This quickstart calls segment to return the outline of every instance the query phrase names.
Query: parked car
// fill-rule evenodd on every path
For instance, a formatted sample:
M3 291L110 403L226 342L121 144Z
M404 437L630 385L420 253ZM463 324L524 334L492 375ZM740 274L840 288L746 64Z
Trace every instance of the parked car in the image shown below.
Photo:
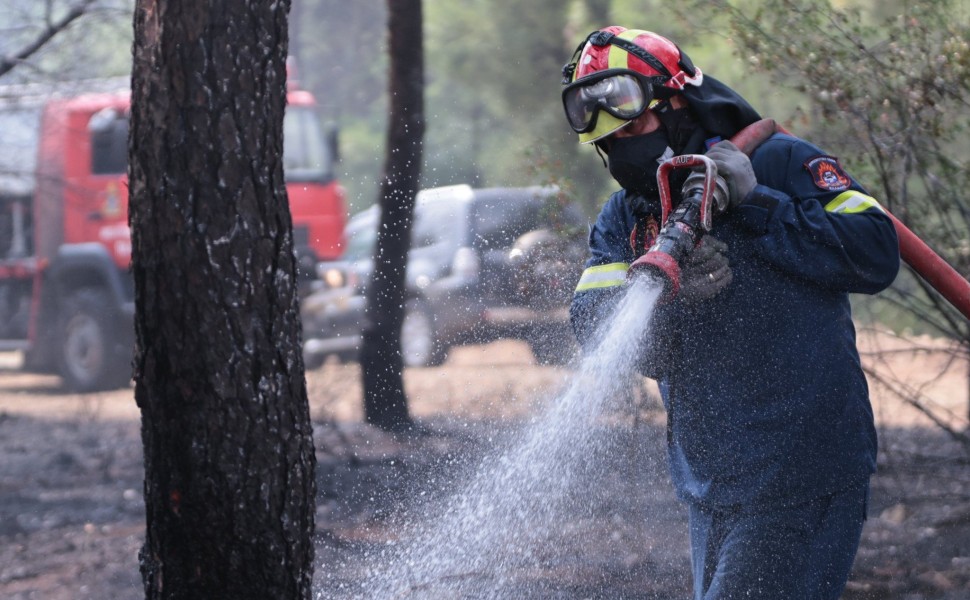
M587 220L577 205L560 203L556 187L480 188L458 185L420 191L416 201L411 250L408 256L405 316L402 331L402 349L405 366L431 366L443 363L451 346L510 338L528 341L538 361L549 364L563 363L573 356L576 348L568 321L568 305L583 266ZM307 365L318 365L330 354L354 360L360 345L368 281L372 272L379 213L375 206L351 218L346 229L347 248L340 260L318 264L319 287L301 302Z

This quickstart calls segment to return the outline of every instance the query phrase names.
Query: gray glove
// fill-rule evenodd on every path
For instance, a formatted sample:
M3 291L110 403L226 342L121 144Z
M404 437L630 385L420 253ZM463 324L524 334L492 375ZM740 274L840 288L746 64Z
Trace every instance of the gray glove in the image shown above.
M733 280L733 274L731 270L725 253L728 249L727 244L710 235L703 237L688 259L681 271L679 297L690 304L711 298L716 295Z
M734 207L742 203L756 186L757 182L750 159L746 154L739 149L731 142L726 140L717 143L705 154L716 163L718 175L724 178L728 186L729 194L729 207Z

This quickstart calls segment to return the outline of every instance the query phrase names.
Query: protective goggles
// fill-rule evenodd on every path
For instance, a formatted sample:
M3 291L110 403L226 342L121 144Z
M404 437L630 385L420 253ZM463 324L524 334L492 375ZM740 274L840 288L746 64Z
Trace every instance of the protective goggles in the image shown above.
M575 81L563 88L562 97L568 122L574 131L581 134L595 130L599 112L604 111L613 116L624 121L629 121L637 118L648 108L659 102L654 96L654 85L648 77L634 71L622 69L607 69Z

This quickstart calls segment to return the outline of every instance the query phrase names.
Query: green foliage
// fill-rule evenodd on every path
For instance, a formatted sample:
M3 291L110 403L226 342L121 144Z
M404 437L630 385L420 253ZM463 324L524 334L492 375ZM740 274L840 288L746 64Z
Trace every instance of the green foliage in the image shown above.
M352 213L372 204L377 197L387 128L387 13L384 1L348 2L341 0L297 0L292 3L290 18L290 55L295 59L297 76L300 86L314 93L319 104L322 120L339 128L341 162L337 170L345 188Z
M588 205L600 202L608 175L590 149L580 149L561 114L560 69L579 39L594 27L584 23L585 3L542 4L525 8L510 0L472 0L460 3L427 3L425 7L426 123L423 187L463 183L475 185L526 185L535 183L528 157L540 149L564 167ZM352 206L359 209L375 201L386 123L385 70L387 66L384 3L347 3L334 0L308 0L299 10L302 18L292 23L291 46L300 56L301 82L319 97L325 118L340 125L344 182Z
M585 236L586 231L577 231L560 218L563 214L562 209L568 205L576 205L584 208L591 217L595 215L598 209L590 204L587 198L578 191L575 180L568 176L561 161L551 156L542 148L526 150L524 162L528 165L526 179L534 184L555 188L558 193L546 204L546 220L554 224L554 230L561 235L579 237Z
M479 0L469 4L439 4L429 7L427 40L429 72L428 100L432 113L427 139L429 156L426 180L436 185L465 182L481 185L521 185L534 183L529 176L527 153L541 147L564 162L576 153L576 144L561 115L560 71L573 40L565 40L563 33L568 17L562 7L552 4L539 5L523 10L520 4L509 0Z

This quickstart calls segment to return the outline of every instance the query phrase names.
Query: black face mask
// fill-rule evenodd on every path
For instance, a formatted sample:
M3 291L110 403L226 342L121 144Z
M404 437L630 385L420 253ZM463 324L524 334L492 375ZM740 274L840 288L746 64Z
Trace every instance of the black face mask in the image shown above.
M657 197L658 191L656 175L660 160L666 154L672 156L665 129L662 127L654 131L643 135L615 138L610 142L608 158L608 167L612 176L623 188L651 200Z
M667 133L669 144L676 155L684 154L691 143L693 137L698 128L690 111L686 108L678 109L667 108L656 113Z

